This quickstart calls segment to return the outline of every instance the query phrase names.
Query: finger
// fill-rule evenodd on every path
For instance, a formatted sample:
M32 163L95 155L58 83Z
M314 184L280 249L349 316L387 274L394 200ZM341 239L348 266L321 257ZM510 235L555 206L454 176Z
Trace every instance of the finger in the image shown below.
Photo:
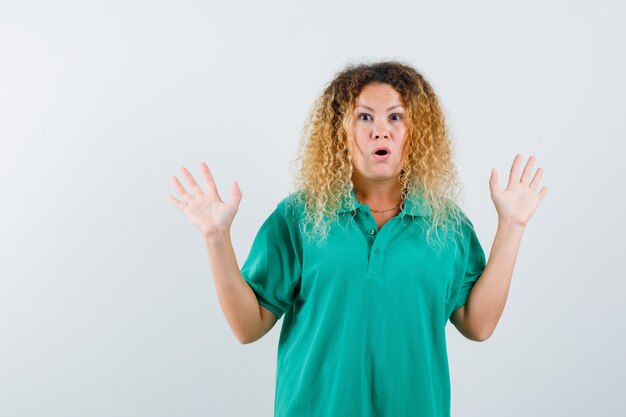
M537 159L533 156L531 156L528 160L522 174L520 181L523 184L528 184L530 174L532 173L532 169Z
M167 197L169 201L173 203L176 207L182 210L186 207L186 203L184 203L180 201L173 196L172 195L168 195Z
M539 194L540 198L542 199L547 195L548 189L548 188L544 186L541 190Z
M517 153L515 157L512 166L510 170L509 180L507 186L507 188L512 187L515 183L519 181L519 166L521 162L521 154Z
M493 195L496 196L500 194L500 188L498 182L498 178L497 171L493 167L491 170L491 174L489 182L490 188Z
M195 180L195 179L189 171L184 167L182 167L181 170L187 181L191 186L192 190L194 191L196 195L200 195L204 194L202 190Z
M542 168L538 168L532 180L529 185L532 190L535 190L541 178L543 173L543 169Z
M242 197L242 194L237 181L234 181L233 184L231 192L231 204L238 208Z
M221 200L213 177L211 172L208 166L205 162L201 162L201 169L202 169L206 184L207 184L208 193L216 196Z
M186 201L189 201L193 199L193 196L189 194L180 181L174 175L173 180L174 186L175 186L182 196Z

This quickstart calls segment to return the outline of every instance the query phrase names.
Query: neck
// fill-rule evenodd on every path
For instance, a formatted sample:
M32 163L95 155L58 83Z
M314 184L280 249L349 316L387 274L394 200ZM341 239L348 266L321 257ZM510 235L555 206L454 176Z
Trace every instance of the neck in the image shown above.
M378 210L384 210L398 206L402 203L402 184L396 179L381 181L373 181L355 177L353 179L354 189L354 193L358 201L369 206L373 209Z

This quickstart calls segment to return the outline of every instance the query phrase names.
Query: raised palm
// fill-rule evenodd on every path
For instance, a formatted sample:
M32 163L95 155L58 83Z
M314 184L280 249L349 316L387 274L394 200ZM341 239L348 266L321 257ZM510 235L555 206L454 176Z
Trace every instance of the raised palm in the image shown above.
M183 174L190 185L195 195L189 194L182 184L176 177L172 177L174 185L180 193L185 202L181 202L172 195L168 195L168 200L186 214L187 216L203 235L210 236L229 231L234 218L238 210L242 195L237 182L233 182L230 202L224 202L219 195L214 179L206 163L202 161L201 166L207 187L207 192L204 193L191 174L185 167L181 168Z
M546 187L542 187L538 194L536 190L543 173L543 168L538 168L531 180L532 171L536 158L533 156L530 157L521 175L519 173L519 169L522 159L522 154L517 154L514 159L510 172L509 180L506 189L501 191L498 182L498 174L496 170L492 168L492 173L489 181L491 196L500 220L509 220L516 223L524 228L549 190Z

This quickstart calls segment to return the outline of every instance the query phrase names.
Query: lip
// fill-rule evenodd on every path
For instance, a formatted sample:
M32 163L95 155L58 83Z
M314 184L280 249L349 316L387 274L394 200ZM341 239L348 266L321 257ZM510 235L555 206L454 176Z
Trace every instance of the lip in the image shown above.
M374 158L380 161L382 161L387 160L390 156L391 152L389 148L385 147L376 147L372 152L372 156L373 154ZM386 150L387 152L387 154L383 155L378 155L374 152L376 152L379 150Z

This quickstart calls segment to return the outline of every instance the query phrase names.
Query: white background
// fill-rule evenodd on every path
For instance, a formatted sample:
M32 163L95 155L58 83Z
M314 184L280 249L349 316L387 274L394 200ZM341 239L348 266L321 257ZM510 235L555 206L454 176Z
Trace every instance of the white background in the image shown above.
M488 187L490 168L497 168L503 188L515 153L535 155L549 191L525 231L505 311L493 336L483 343L468 341L449 322L447 329L452 386L452 413L454 417L623 415L626 347L624 292L624 172L625 108L624 7L620 1L292 2L73 1L36 2L0 1L0 415L4 417L179 416L272 416L274 399L276 350L282 320L258 342L242 346L232 334L219 305L202 239L189 220L165 198L177 194L171 180L184 165L201 181L200 161L211 167L223 199L229 199L232 182L238 180L244 196L231 233L240 266L261 223L292 188L292 168L301 129L310 106L328 81L347 64L397 58L414 66L432 83L441 100L457 150L457 162L464 188L465 208L488 255L498 221Z

